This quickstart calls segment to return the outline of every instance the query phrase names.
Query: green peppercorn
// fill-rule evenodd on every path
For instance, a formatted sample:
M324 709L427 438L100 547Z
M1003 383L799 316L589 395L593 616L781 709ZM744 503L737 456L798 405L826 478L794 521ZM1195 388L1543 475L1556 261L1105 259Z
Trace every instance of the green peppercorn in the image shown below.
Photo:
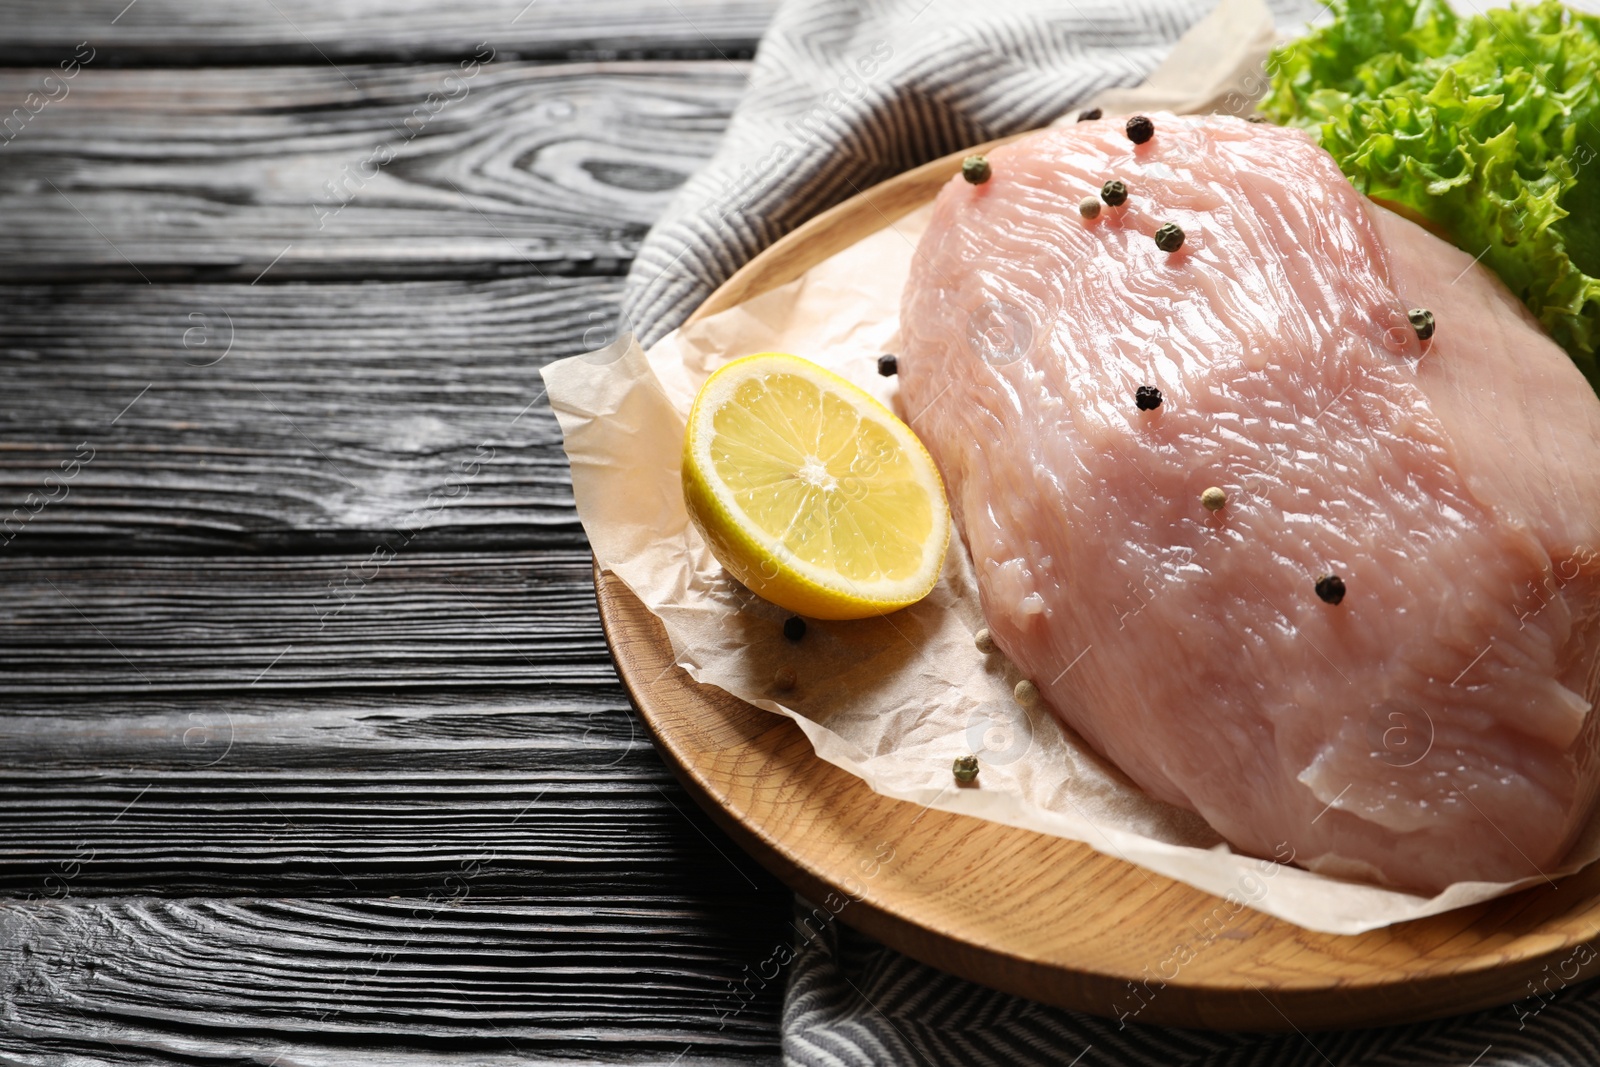
M1157 230L1154 236L1155 243L1161 251L1169 253L1175 252L1183 245L1185 237L1183 230L1174 223L1166 223Z
M1408 311L1408 318L1416 333L1419 340L1426 341L1432 337L1435 331L1435 321L1433 313L1429 309L1416 308Z
M980 768L978 758L973 755L965 755L954 758L952 772L958 782L965 784L975 781L978 776Z
M1126 201L1128 193L1125 183L1120 180L1112 179L1104 183L1100 194L1102 199L1108 206L1115 207L1121 206Z
M990 178L992 173L990 165L985 157L981 155L971 155L964 160L962 166L962 175L967 182L975 185L987 182Z

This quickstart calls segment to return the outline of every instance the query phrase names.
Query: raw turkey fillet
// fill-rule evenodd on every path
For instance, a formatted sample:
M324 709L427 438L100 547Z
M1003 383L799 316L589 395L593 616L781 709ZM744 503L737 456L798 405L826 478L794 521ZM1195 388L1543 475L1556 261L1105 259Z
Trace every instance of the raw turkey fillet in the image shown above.
M1199 813L1236 848L1327 873L1431 892L1458 881L1512 881L1555 869L1588 821L1600 775L1590 709L1600 685L1600 399L1499 282L1460 251L1357 194L1330 157L1299 132L1222 117L1154 116L1156 137L1135 147L1116 120L1091 121L1044 132L993 151L985 185L955 179L941 192L902 299L901 408L938 462L978 575L985 614L998 644L1062 719L1153 796ZM1128 202L1085 221L1077 205L1113 177L1128 184ZM1423 344L1405 316L1415 306L1433 310L1438 332ZM1347 584L1342 604L1324 603L1313 587L1329 571ZM1177 253L1159 251L1152 234L1167 221L1187 234ZM1158 386L1165 400L1154 412L1135 407L1136 387ZM1199 500L1213 485L1229 498L1214 515Z

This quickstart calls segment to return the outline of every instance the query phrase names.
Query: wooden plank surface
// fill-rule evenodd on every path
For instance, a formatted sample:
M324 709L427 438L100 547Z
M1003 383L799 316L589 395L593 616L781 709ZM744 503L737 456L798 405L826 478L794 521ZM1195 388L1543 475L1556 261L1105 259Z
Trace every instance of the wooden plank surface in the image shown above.
M648 225L711 151L746 81L748 55L773 6L768 0L599 0L583 5L491 0L456 9L409 1L0 1L0 308L0 961L0 1062L38 1064L771 1063L781 980L734 992L789 937L789 897L696 810L647 743L605 654L556 428L542 397L541 365L608 342L623 274Z
M11 288L0 328L0 509L0 540L9 554L77 550L262 550L278 546L375 550L381 545L514 547L582 545L557 426L543 395L542 365L603 345L613 336L621 281L613 277L546 280L529 277L491 281L257 285L103 285Z
M761 897L776 888L756 864L725 844L662 767L642 731L610 690L601 695L482 693L446 702L438 697L333 699L119 700L108 724L104 703L21 707L5 724L6 757L0 793L0 893L34 899L80 898L120 893L345 895L352 893L427 893L469 869L478 892L506 895L540 892L605 896L623 887L639 892ZM454 731L442 739L425 731Z
M613 678L597 617L587 551L546 551L513 556L437 556L413 549L375 560L369 555L251 559L191 557L111 558L16 558L0 560L0 583L7 589L6 612L0 623L0 694L176 692L385 686L457 688L538 680L588 682Z
M599 630L586 552L543 552L499 559L482 555L398 557L364 577L355 558L78 560L0 560L9 606L0 634L0 891L45 896L116 891L349 893L382 889L418 891L472 863L480 885L500 892L625 882L714 892L766 892L775 885L741 854L713 845L706 822L665 771L627 707Z
M410 61L465 57L487 41L509 56L537 59L663 57L718 59L747 58L774 11L777 0L587 0L582 4L553 0L477 0L467 5L447 5L425 0L345 0L337 4L311 0L210 0L202 4L177 0L0 0L0 63L54 64L87 38L99 52L96 62L128 64L274 64L376 59Z
M0 958L14 959L0 1004L0 1054L62 1051L75 1064L87 1031L100 1035L86 1062L159 1060L314 1064L675 1063L681 1065L770 1061L770 1029L778 985L754 980L743 998L733 994L741 969L728 961L786 943L792 935L784 918L721 901L614 896L605 903L482 897L465 882L432 898L252 901L136 899L101 902L61 901L25 906L0 902Z
M209 1013L249 1032L204 1047L216 1050L305 1031L329 1036L326 983L352 955L389 956L401 936L429 939L403 983L376 983L367 993L417 1025L354 1025L374 1062L438 1022L437 1033L493 1043L495 1026L517 1041L571 1041L575 1030L627 1059L704 1030L695 1043L745 1052L769 1047L776 990L740 1009L742 1036L708 1024L706 1008L737 974L741 948L782 938L787 895L693 808L638 730L599 637L586 553L544 551L514 557L400 555L330 601L327 590L357 558L23 558L0 561L8 602L0 637L0 700L0 894L0 928L61 923L91 940L66 953L0 933L0 976L16 984L0 1046L35 1049L84 1032L83 1019L61 1014L75 979L102 993L104 975L132 966L171 970L129 981L139 1003L81 1006L100 1040L139 1047L159 1037L129 1020L156 1012L187 1041ZM209 915L206 954L238 950L241 967L265 951L244 908L91 898L149 894L294 895L274 905L285 966L303 968L300 1000L259 1007L259 990L186 983L185 932ZM383 893L390 920L342 929L331 961L316 944L314 898ZM517 938L519 913L561 922L582 916L592 940L517 940L522 955L484 951L485 940ZM472 984L432 969L434 959L476 954ZM439 1024L432 997L455 1004L460 1017ZM439 930L401 918L419 909L440 922ZM565 1015L546 1002L554 989L568 999ZM483 918L458 923L468 897ZM650 1035L636 1033L641 1013L652 1018ZM680 941L695 951L669 966Z
M522 743L519 765L492 771L471 767L458 746L452 762L435 764L426 745L346 758L335 766L307 766L317 754L297 745L291 769L252 766L230 754L211 767L198 763L207 752L184 752L200 769L172 771L134 765L73 773L47 769L53 760L7 770L0 800L5 809L0 892L25 899L87 898L126 893L331 896L365 893L425 895L471 871L477 892L496 895L537 893L588 898L598 905L618 891L736 897L760 908L771 905L779 885L716 833L660 764L647 742L568 740L546 728L535 745ZM225 742L251 727L250 709L211 706L190 713L171 732L175 750L202 729ZM579 737L598 729L582 710L567 707L544 712L577 720ZM495 732L483 729L472 739L480 750L502 744Z
M274 283L297 278L451 277L620 272L680 183L709 156L747 79L744 63L532 64L487 58L482 62L416 66L320 66L179 71L122 71L85 67L54 90L61 97L5 127L0 183L0 282L105 279L133 283L189 278ZM0 70L0 100L24 100L44 84L45 70Z

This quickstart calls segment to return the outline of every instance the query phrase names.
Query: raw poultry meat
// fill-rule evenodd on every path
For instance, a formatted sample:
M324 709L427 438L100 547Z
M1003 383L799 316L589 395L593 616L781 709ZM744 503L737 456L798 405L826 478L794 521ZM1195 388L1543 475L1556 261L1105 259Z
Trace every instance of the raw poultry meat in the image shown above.
M1300 132L1228 118L1157 115L1150 141L1135 146L1120 120L1089 121L1033 135L992 152L987 182L952 181L941 192L902 299L899 403L939 464L979 578L985 613L997 643L1066 723L1155 797L1198 812L1236 848L1331 874L1431 892L1458 881L1509 881L1553 870L1588 820L1600 779L1593 705L1600 679L1600 399L1501 284L1464 253L1359 195L1329 156ZM1078 206L1112 178L1126 183L1127 201L1087 219ZM1153 237L1169 221L1184 231L1181 249L1165 252ZM1423 341L1407 311L1431 309L1437 332ZM1159 388L1161 405L1145 411L1135 400L1140 386ZM1214 486L1227 498L1214 512L1200 498Z

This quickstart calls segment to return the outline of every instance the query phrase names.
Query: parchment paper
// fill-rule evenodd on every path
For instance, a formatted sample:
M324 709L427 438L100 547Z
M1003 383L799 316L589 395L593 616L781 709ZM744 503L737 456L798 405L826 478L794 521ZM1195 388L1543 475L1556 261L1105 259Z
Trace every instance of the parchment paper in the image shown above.
M1290 866L1236 854L1197 816L1150 799L1045 710L1026 711L1011 696L1018 675L999 653L983 656L972 641L983 623L967 549L953 539L941 582L924 602L882 619L811 623L801 643L787 641L780 630L789 613L757 598L724 573L687 517L681 495L679 458L688 410L704 379L726 361L760 351L791 352L827 366L896 408L895 379L877 375L876 357L897 350L898 305L915 247L932 214L928 205L816 266L797 280L663 338L646 353L627 335L606 348L552 364L543 373L569 456L577 508L600 566L615 573L666 626L678 664L694 678L798 723L820 757L847 770L886 796L1068 838L1218 896L1223 919L1248 906L1318 932L1352 934L1478 902L1544 880L1536 876L1517 883L1458 883L1432 899L1331 878ZM1211 110L1223 102L1260 95L1262 62L1274 39L1271 17L1259 0L1223 0L1216 12L1192 30L1146 84L1105 99L1107 114L1126 109ZM950 762L968 751L979 756L982 768L977 788L956 787ZM1568 867L1548 875L1568 874L1600 855L1600 838L1592 826ZM782 693L772 681L781 666L795 670L798 686Z

